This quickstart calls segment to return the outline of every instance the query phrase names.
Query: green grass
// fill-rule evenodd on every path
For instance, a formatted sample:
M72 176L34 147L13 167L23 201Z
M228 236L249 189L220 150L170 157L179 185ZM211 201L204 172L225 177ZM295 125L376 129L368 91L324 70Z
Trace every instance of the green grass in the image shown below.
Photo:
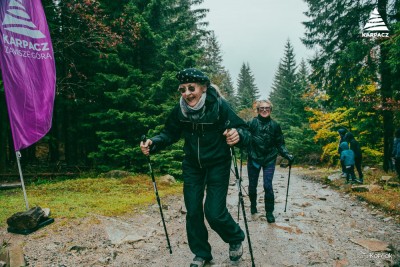
M133 213L151 203L156 203L154 190L151 179L148 175L139 175L137 176L117 179L113 178L83 178L36 184L26 186L28 200L30 207L39 206L43 208L50 208L52 218L80 218L92 215L116 216L128 213ZM17 212L26 210L22 189L0 191L0 227L5 227L7 218ZM182 193L182 183L177 183L173 185L168 185L161 182L157 182L157 187L159 192L160 198L167 195L177 195Z

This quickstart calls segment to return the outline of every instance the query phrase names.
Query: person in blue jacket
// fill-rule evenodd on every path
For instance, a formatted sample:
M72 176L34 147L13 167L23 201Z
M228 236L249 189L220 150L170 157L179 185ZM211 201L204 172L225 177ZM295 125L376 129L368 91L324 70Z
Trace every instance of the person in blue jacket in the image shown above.
M346 183L357 183L354 170L355 160L355 156L353 151L349 149L349 146L347 142L342 142L340 145L341 152L340 159L345 169L346 179Z

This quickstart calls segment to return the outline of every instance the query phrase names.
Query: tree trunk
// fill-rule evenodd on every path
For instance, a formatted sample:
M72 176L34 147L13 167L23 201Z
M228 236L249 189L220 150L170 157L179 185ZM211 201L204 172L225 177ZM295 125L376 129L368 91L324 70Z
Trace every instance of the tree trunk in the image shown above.
M383 168L386 173L389 170L391 157L390 145L392 141L394 132L393 121L393 111L388 106L386 102L393 97L393 92L391 80L391 74L390 67L387 61L389 58L389 52L387 46L380 45L380 52L381 56L380 61L381 86L382 104L383 112L382 110L384 133L384 157ZM378 11L387 26L387 0L378 0Z
M72 101L65 101L64 128L65 126L66 131L65 136L65 154L67 165L71 166L75 164L76 164L76 160L77 156L76 126L74 125L75 115L75 114Z
M54 165L60 160L59 145L60 136L59 135L59 122L58 109L59 107L58 102L58 98L56 97L53 114L52 125L49 135L50 136L48 145L49 147L49 158L50 164Z

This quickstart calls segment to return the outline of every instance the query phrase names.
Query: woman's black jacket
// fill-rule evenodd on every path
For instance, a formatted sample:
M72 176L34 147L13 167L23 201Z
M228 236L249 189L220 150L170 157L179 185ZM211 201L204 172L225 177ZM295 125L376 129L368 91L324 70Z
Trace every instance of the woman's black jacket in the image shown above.
M269 117L265 118L259 116L252 119L249 123L250 130L252 137L248 153L249 157L262 166L266 166L276 160L278 154L286 158L289 158L289 153L285 146L284 137L280 125L275 121Z
M165 124L165 127L160 134L151 138L153 143L151 147L151 152L158 151L179 140L183 136L185 141L184 145L185 159L201 168L214 165L231 158L230 149L223 134L226 128L235 128L238 132L240 136L239 146L246 147L250 141L250 135L247 124L240 118L232 110L226 100L219 96L213 87L208 87L205 105L205 114L202 118L195 122L191 121L183 115L179 104L174 107Z

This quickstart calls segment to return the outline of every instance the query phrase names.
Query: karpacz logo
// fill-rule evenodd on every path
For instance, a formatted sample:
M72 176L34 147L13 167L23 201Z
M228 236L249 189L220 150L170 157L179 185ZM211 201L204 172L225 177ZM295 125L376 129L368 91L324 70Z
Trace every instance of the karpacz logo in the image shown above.
M48 42L41 42L29 41L33 39L45 39L46 37L37 27L32 21L23 4L23 0L10 0L8 8L1 26L2 26L5 32L3 34L3 45L7 54L12 54L16 56L33 58L34 59L48 59L53 57L48 51L50 50ZM15 34L22 35L19 39ZM27 41L25 37L29 37ZM9 35L6 34L8 31Z
M376 7L371 14L368 20L363 29L362 36L362 37L369 38L388 38L389 36L389 30L385 24L378 11Z
M12 45L18 48L28 49L38 51L47 51L49 50L48 43L34 43L16 38L10 37L10 38L6 35L4 33L3 37L4 43L10 45Z
M3 25L5 30L19 34L36 39L43 38L47 37L40 31L36 29L36 25L31 21L29 14L25 12L25 8L22 3L22 0L11 0L9 4L9 8L6 12L2 25Z

